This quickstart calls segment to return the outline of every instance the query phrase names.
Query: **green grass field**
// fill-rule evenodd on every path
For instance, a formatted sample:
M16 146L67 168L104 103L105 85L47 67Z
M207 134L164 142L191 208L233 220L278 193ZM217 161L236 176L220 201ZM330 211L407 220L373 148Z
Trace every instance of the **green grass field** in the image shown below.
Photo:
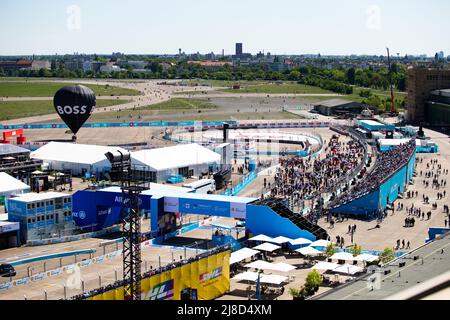
M276 94L334 94L333 92L326 90L317 87L294 83L285 83L281 84L266 84L250 85L241 87L241 89L223 89L219 91L233 93L253 93Z
M9 120L32 116L44 115L47 114L56 113L52 101L0 101L0 120ZM127 100L97 100L97 107L106 107L121 104L127 103Z
M217 107L215 105L205 100L187 99L179 98L175 98L161 103L138 108L138 110L158 110L179 109L213 109Z
M243 86L255 85L264 84L268 84L269 82L270 81L258 80L252 81L242 80L238 81L218 80L202 80L197 79L195 80L185 80L184 82L191 86L206 85L216 87L230 87L237 84Z
M0 81L0 97L52 97L60 88L71 84L66 83L48 82L12 82ZM111 86L89 84L85 85L93 90L97 96L129 96L140 95L140 91L129 89Z
M164 102L152 105L137 108L134 110L127 110L107 112L98 113L92 115L90 119L91 121L105 119L116 119L118 116L121 119L127 118L131 114L137 116L139 115L144 116L160 114L180 114L185 111L212 109L218 108L213 104L207 101L202 100L175 98Z

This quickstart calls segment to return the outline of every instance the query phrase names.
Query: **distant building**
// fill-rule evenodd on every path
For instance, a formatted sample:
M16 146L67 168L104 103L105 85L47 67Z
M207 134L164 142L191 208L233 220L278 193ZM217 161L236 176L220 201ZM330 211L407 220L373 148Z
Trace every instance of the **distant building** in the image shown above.
M15 61L0 61L0 69L2 69L5 71L11 71L25 69L29 69L32 67L33 61L31 60L21 59L19 59Z
M450 125L450 89L444 89L442 90L435 90L430 93L430 96L425 105L425 118L427 123L434 125Z
M450 88L450 69L436 69L412 67L408 69L407 87L408 95L408 104L407 119L410 123L419 124L427 121L426 116L426 108L431 104L427 104L431 91Z
M329 116L335 116L349 114L361 114L361 112L367 108L371 109L374 113L378 113L377 108L353 101L337 99L332 99L330 100L324 101L314 106L314 110L324 115Z
M75 59L73 60L65 61L64 63L64 67L65 69L73 71L78 70L83 70L83 60L79 59Z
M235 54L237 56L241 56L243 53L243 44L241 43L236 43L236 47Z
M119 66L107 64L108 65L104 65L100 67L100 72L109 73L116 71L121 71L120 67Z
M33 60L32 63L31 70L33 70L37 71L42 69L46 70L50 70L51 68L51 62L47 60Z

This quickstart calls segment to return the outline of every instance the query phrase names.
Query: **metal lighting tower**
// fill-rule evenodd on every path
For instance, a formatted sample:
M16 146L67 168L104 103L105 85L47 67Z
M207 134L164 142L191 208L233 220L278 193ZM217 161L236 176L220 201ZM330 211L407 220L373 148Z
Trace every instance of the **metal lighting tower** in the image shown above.
M124 295L125 299L132 300L141 300L141 289L140 285L141 275L141 216L139 200L139 194L147 188L138 185L132 180L131 159L130 154L124 154L119 151L112 153L110 152L105 154L112 167L110 175L111 181L116 181L121 182L122 198L123 230L124 235L123 250L123 267Z
M122 187L123 210L124 214L129 213L128 218L124 218L123 223L124 242L123 243L123 276L125 281L124 288L124 296L129 298L129 300L141 300L141 285L140 287L141 274L141 217L139 205L139 196L143 189L142 187L129 185Z

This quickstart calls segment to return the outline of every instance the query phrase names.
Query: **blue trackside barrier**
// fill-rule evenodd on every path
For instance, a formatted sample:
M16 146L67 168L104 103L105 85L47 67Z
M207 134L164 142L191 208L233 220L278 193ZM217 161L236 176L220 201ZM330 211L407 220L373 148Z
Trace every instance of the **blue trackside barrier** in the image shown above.
M49 255L34 257L26 259L14 261L9 263L13 266L14 266L31 263L39 261L41 261L60 258L78 255L85 254L93 254L97 251L94 249L88 249L86 250L80 250L68 252L60 253L53 254Z

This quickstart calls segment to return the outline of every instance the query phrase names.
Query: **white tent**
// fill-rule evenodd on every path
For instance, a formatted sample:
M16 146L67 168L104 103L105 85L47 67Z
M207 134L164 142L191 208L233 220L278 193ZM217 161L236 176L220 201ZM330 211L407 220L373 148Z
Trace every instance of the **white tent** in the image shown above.
M345 252L338 252L336 253L330 257L331 259L336 260L354 261L355 259L355 258L352 254Z
M30 191L30 187L28 185L4 172L0 172L0 196L8 196L14 194L19 194Z
M275 270L276 268L274 264L261 260L259 260L246 265L244 266L247 268L249 268L263 270Z
M339 265L335 263L324 262L320 262L311 268L315 270L320 270L325 271L332 270L336 269Z
M297 250L294 250L299 253L305 256L313 256L320 255L322 252L312 247L303 247L305 248L301 248Z
M193 143L195 144L181 144L169 147L143 150L131 153L132 163L137 166L141 166L152 172L156 172L156 176L157 182L166 181L170 176L179 174L179 168L187 168L187 171L193 171L193 176L198 176L208 171L209 173L211 166L214 172L219 167L221 160L221 155L200 145Z
M309 245L311 246L314 247L326 247L332 243L332 242L325 240L318 240L313 242Z
M363 271L363 268L357 266L346 264L344 265L342 265L332 270L334 272L342 273L352 275L359 273Z
M378 256L369 254L361 254L356 257L355 258L356 261L372 262L378 260L379 258Z
M309 245L313 242L311 240L303 238L299 238L294 240L289 241L291 245L295 245L293 246L300 245Z
M284 276L276 275L270 275L260 274L260 283L273 284L279 285L283 283L288 281L288 277ZM245 272L235 276L233 279L235 280L244 281L248 281L257 282L258 277L258 273L256 272Z
M233 279L241 281L251 281L256 282L258 277L258 273L256 272L247 272L249 271L241 273L237 275L233 278Z
M284 272L289 272L296 269L296 267L289 264L283 263L271 263L264 261L261 260L245 265L246 268L250 268L262 270L270 270Z
M275 264L277 267L279 271L285 272L289 272L294 270L297 269L295 266L285 263L281 262Z
M292 239L282 236L278 236L280 237L277 237L267 242L269 242L278 244L282 244L287 243L291 241L292 241Z
M288 281L289 278L285 276L277 275L261 275L260 280L261 283L272 284L279 285L283 283Z
M260 245L253 248L253 249L263 251L272 252L276 250L281 248L282 247L269 243L268 244L267 242Z
M248 248L244 248L232 253L231 252L230 261L230 265L241 261L251 257L259 253L259 251Z
M272 238L262 234L259 235L251 238L250 237L249 241L258 241L269 242L273 240Z
M70 170L75 175L80 175L83 170L93 173L101 172L100 173L110 170L111 166L105 155L106 153L119 151L123 153L128 153L125 149L118 147L114 147L94 145L89 145L69 143L51 142L31 153L31 158L42 160L50 165L50 169L59 171Z

